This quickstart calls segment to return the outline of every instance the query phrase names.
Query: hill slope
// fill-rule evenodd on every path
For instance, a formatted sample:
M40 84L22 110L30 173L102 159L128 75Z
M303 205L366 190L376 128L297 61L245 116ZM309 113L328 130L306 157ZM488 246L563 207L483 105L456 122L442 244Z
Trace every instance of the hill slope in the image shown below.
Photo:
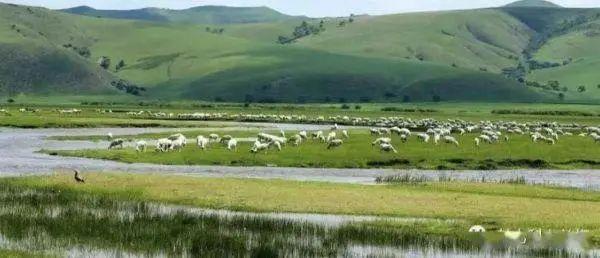
M95 94L115 94L119 93L109 84L115 77L99 68L91 62L79 56L76 52L53 43L53 42L68 37L62 33L69 33L74 41L85 41L74 24L65 17L55 16L44 9L38 8L0 4L0 22L7 25L0 29L0 56L2 60L0 64L0 95L12 96L22 93L51 94L60 93Z
M175 16L160 14L166 10L153 9L150 16L132 20L130 14L124 19L98 18L36 8L0 4L0 20L9 26L0 26L0 58L6 61L0 64L0 95L14 95L22 92L41 94L122 94L109 84L119 77L148 88L143 98L174 100L179 99L278 102L371 101L430 101L435 99L461 101L558 101L560 92L566 95L564 100L594 102L600 100L600 90L596 91L598 59L598 10L536 7L517 7L477 10L352 17L323 19L324 32L300 38L293 43L283 45L276 43L279 35L289 36L303 20L297 18L257 23L239 18L222 20L199 16L202 20L190 21L186 16L177 21ZM503 69L533 61L543 63L561 63L556 68L528 69L524 75L526 80L543 83L557 79L567 92L526 86L503 76ZM113 61L108 72L97 67L96 61L102 56L109 56ZM215 21L225 32L218 34L205 30ZM126 65L116 73L115 64L122 59ZM89 57L79 56L79 50L89 48ZM320 19L305 19L309 24L318 26ZM581 84L588 86L585 93L576 92Z
M555 8L562 8L562 6L556 4L549 1L541 0L520 0L522 1L517 1L506 5L503 7L536 7Z
M226 24L249 23L262 23L289 20L295 17L285 15L267 7L237 7L215 6L202 6L181 10L177 10L154 8L148 8L129 10L99 10L86 6L77 7L60 10L68 13L88 16L108 18L139 20L161 22L173 22L203 24Z

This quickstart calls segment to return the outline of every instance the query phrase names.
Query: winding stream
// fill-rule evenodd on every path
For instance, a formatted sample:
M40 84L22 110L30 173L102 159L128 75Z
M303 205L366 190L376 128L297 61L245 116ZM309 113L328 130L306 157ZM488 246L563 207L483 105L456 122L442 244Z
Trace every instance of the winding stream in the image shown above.
M106 148L107 142L75 141L64 141L46 140L48 136L104 135L111 131L114 135L131 135L147 133L199 130L219 132L230 130L246 130L261 127L280 128L286 130L308 130L325 129L329 126L315 125L239 123L238 123L230 123L228 128L184 128L180 129L166 128L96 128L74 129L24 129L4 128L0 129L0 176L13 176L50 173L54 171L75 168L85 171L113 172L118 171L139 173L146 172L172 174L179 174L193 176L282 179L351 183L372 184L375 177L410 172L436 179L441 175L460 180L472 180L484 177L488 180L496 180L509 179L522 175L528 183L543 184L548 184L589 189L600 189L600 171L592 170L533 170L527 169L487 171L430 171L387 169L334 169L312 168L256 167L200 166L181 166L146 164L127 164L118 162L83 158L52 156L36 152L42 149L71 150L97 148Z

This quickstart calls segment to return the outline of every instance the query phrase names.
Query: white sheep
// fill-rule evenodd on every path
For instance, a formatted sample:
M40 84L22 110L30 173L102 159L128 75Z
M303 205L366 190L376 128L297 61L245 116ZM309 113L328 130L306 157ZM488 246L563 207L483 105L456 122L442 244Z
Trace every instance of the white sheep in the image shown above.
M326 139L326 142L329 142L335 139L336 139L337 135L335 131L333 131L329 133Z
M312 138L314 139L318 139L322 137L323 135L323 131L316 131L318 132L313 132L312 134Z
M342 130L342 136L346 139L350 138L349 137L348 131L346 130Z
M286 137L285 131L282 129L280 129L280 136L282 137Z
M380 138L379 138L372 142L372 145L385 144L383 143L387 144L391 144L392 140L391 138L386 137L382 137Z
M459 143L454 137L450 136L444 136L444 140L446 143L450 143L455 145L458 146L459 146Z
M163 139L158 139L156 145L156 151L165 152L171 149L172 143L172 141L167 138L161 138Z
M219 139L220 144L221 143L227 145L230 140L234 138L230 135L225 135L223 136Z
M187 139L183 134L179 133L177 134L172 135L167 138L168 139L174 142L177 141L177 144L181 145L181 147L185 147L187 144Z
M135 147L136 152L145 152L147 148L147 143L146 141L140 140L141 141L137 141Z
M109 141L113 139L113 134L110 132L107 133L107 138Z
M489 144L492 144L493 142L491 137L487 135L481 135L477 138L480 139Z
M380 149L381 151L390 152L398 153L396 149L390 144L386 143L382 143L381 145L380 143Z
M261 141L256 141L250 151L252 153L257 153L261 151L265 151L266 154L268 149L271 146L272 142L264 143L259 142Z
M436 146L439 142L441 138L441 135L436 133L435 135L434 133L434 143Z
M198 137L197 135L197 145L200 149L204 150L208 147L209 143L209 139L204 137L203 135L199 135Z
M298 134L297 134L293 136L292 135L291 140L294 146L297 146L301 144L302 142L302 137Z
M273 141L273 146L275 146L279 152L280 150L281 152L282 148L281 143L277 141L275 141L274 143Z
M480 138L476 138L474 139L475 143L476 146L480 146Z
M331 131L335 131L339 129L339 127L337 123L336 123L331 127Z
M430 138L430 136L428 134L424 133L420 133L416 135L418 136L417 137L423 141L424 143L428 143L428 142Z
M343 144L343 140L339 139L335 139L328 142L328 144L327 149L331 149L334 148L339 147Z
M301 139L307 139L308 137L308 135L306 131L301 131L297 134L299 135L303 138Z
M176 140L172 140L171 143L170 150L181 152L184 146L185 146L185 142L184 138L177 138Z
M479 225L473 225L475 226L471 226L468 231L470 233L481 233L486 232L485 228L483 226Z
M377 135L375 136L381 135L381 133L378 129L374 128L370 128L370 134L373 135Z
M229 150L233 150L237 151L237 143L238 143L236 139L230 139L227 144L227 149Z

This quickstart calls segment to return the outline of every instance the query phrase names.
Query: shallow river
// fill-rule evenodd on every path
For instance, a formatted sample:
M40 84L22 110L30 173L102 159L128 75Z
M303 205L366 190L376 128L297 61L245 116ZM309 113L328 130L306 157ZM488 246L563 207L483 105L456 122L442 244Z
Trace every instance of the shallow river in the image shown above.
M441 175L447 176L461 180L475 180L484 177L489 180L511 179L521 175L530 183L539 183L593 189L600 189L600 171L592 170L573 170L569 171L547 170L525 170L475 171L420 171L388 169L332 169L310 168L254 167L200 166L173 166L149 164L127 164L118 162L69 157L52 156L36 152L42 149L65 150L100 148L106 148L107 142L75 141L62 141L46 140L48 136L105 135L110 131L115 135L130 135L155 132L197 130L204 130L218 132L229 130L241 130L254 129L258 127L274 127L286 130L308 130L325 129L329 126L284 124L230 123L226 128L186 128L182 129L166 128L96 128L74 129L24 129L0 128L0 176L10 176L49 173L55 171L77 168L83 171L106 171L145 172L179 174L194 176L250 178L269 178L370 184L374 182L374 177L404 173L418 173L435 179Z

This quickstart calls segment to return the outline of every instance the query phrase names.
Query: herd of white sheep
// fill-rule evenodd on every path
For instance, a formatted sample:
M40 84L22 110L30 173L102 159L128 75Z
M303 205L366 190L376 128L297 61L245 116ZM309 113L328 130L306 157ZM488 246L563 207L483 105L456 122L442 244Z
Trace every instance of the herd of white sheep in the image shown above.
M369 128L369 132L374 138L370 145L376 146L383 152L389 152L398 153L398 149L392 144L392 136L396 136L403 142L407 142L412 136L424 143L433 142L436 146L440 143L461 146L458 138L468 133L478 135L472 140L475 147L484 144L493 144L510 141L509 135L529 135L533 143L545 143L553 145L563 136L570 136L589 137L595 142L600 142L600 127L582 127L574 124L562 125L555 123L534 123L494 122L484 121L477 123L466 122L459 120L449 120L445 122L439 122L432 119L424 119L412 122L405 127L394 126L388 127L384 126ZM282 130L277 134L259 133L250 149L252 153L266 152L270 149L281 151L286 145L298 146L306 141L321 142L327 150L343 146L345 140L350 138L348 130L342 128L336 123L328 131L319 130L310 132L306 131L300 131L286 138L286 133ZM201 135L195 137L198 149L206 150L213 144L221 144L231 151L237 151L239 140L229 135L220 136L213 133L207 136ZM187 145L187 138L182 134L175 134L166 138L158 139L156 143L156 152L180 151ZM135 150L142 152L147 149L147 142L142 140L135 143ZM123 147L124 139L113 139L110 144L109 149L117 147ZM421 132L415 131L422 128ZM113 135L108 135L111 140Z

